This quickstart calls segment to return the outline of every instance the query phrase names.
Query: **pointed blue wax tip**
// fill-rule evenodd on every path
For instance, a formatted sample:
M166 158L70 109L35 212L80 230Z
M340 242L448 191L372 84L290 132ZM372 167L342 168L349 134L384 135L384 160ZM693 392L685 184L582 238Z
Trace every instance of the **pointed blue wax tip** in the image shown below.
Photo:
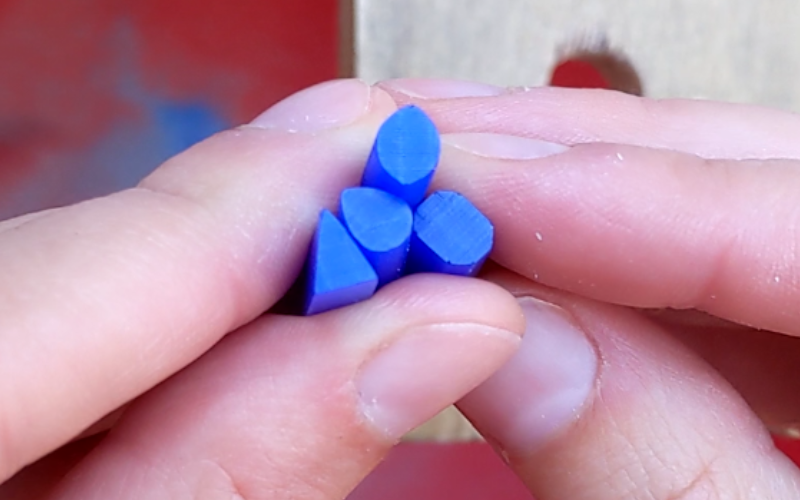
M341 222L329 211L323 210L309 251L308 276L304 311L306 315L312 315L365 300L373 295L377 286L378 278L374 270Z
M359 187L344 190L341 195L340 204L340 218L378 275L379 287L399 278L402 274L404 269L409 247L413 221L413 212L406 202L395 196L375 188Z
M413 105L401 108L389 117L379 129L362 177L362 186L380 189L401 198L414 209L424 198L434 174L439 161L441 147L439 133L430 118L419 108Z
M477 274L493 247L494 229L490 221L470 202L460 194L450 191L436 191L416 209L406 273L426 272L473 276Z

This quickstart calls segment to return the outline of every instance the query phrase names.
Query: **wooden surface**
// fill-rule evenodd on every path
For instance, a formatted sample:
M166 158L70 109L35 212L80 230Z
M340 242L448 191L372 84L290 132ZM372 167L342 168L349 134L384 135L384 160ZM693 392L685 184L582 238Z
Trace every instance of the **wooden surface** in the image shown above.
M464 418L456 408L451 406L426 423L404 436L406 441L423 441L448 442L480 441L482 438L469 421Z
M544 83L554 63L558 47L578 38L606 34L612 45L623 48L640 71L648 96L704 97L732 101L757 103L800 111L800 46L796 45L800 28L800 0L471 0L341 0L352 8L353 22L343 30L344 44L353 44L351 51L346 46L342 53L355 55L348 67L358 76L371 81L395 77L452 77L505 85L539 85Z

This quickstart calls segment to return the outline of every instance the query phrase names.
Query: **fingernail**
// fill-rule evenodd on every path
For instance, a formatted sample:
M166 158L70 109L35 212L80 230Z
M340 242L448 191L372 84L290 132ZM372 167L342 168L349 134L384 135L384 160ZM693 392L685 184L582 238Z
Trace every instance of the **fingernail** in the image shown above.
M569 147L565 145L517 136L489 133L458 133L442 135L442 143L474 155L490 158L524 160L541 158L558 154L568 151Z
M475 324L441 324L418 327L404 335L369 361L358 376L356 382L364 416L381 432L391 439L399 439L405 434L434 416L440 411L457 400L475 387L495 369L498 356L509 355L519 346L520 336L506 330ZM474 352L483 352L486 362L479 361L466 368L463 364L465 359L475 358Z
M371 88L363 81L352 79L346 79L325 82L300 91L279 102L253 120L250 125L255 127L282 130L294 133L311 133L347 125L355 121L368 111L371 101Z
M500 95L505 92L505 88L492 85L474 82L457 80L425 79L397 79L381 82L379 86L414 98L427 99L438 99L472 97L487 97Z
M527 322L526 331L519 350L509 362L461 401L460 406L479 429L486 430L505 452L518 455L530 453L540 447L578 419L594 389L598 366L596 350L571 315L561 307L526 296L519 301Z

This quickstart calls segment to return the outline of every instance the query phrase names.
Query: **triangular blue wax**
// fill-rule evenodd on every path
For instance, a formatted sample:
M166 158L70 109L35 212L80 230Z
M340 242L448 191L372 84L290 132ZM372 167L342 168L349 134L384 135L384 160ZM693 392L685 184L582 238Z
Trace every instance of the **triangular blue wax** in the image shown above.
M340 221L329 210L323 210L309 251L308 276L304 313L308 315L316 314L362 301L372 296L377 288L378 276L355 242Z

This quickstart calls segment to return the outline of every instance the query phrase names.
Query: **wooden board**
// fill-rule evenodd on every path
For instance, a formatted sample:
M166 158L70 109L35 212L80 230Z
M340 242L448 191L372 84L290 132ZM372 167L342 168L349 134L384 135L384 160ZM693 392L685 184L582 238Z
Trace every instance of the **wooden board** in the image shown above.
M370 81L396 77L451 77L512 86L544 84L556 58L557 49L572 40L606 34L611 44L626 51L643 77L647 95L658 97L699 97L767 105L800 111L800 47L796 43L800 27L800 2L794 0L449 0L344 0L343 43L353 47L343 47L344 65L351 73Z

